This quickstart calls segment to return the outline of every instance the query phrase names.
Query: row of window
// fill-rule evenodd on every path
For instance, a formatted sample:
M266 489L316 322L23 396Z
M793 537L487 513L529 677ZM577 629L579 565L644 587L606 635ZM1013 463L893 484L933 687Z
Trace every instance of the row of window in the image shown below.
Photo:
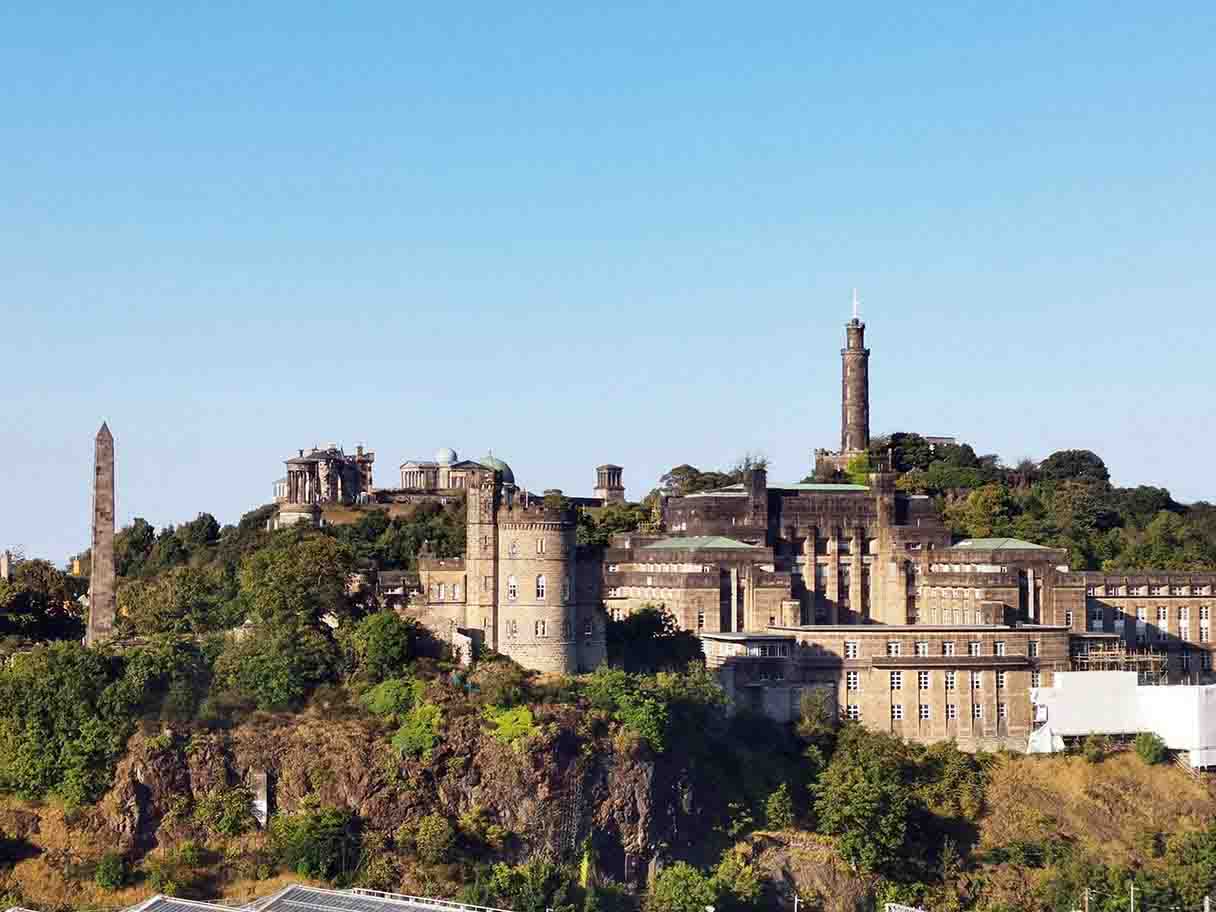
M904 671L890 671L889 676L890 691L903 690ZM860 691L860 673L856 671L846 671L846 689L850 691ZM943 672L944 678L944 689L948 691L957 690L957 671L948 670ZM928 690L931 684L930 671L917 671L917 690ZM982 671L971 671L969 679L972 691L982 690ZM995 674L996 689L1003 690L1007 685L1007 672L998 670ZM1040 672L1031 671L1031 687L1040 687Z
M534 622L534 635L539 638L548 637L550 626L546 620L541 619ZM518 635L518 621L511 619L504 621L504 631L508 639L516 639ZM566 620L561 623L560 629L562 638L570 638L572 627L570 620ZM588 640L592 640L594 633L593 621L589 619L584 624L584 637ZM486 618L483 625L488 629L490 620Z
M461 599L461 583L455 583L451 584L450 588L444 583L438 583L432 582L430 586L430 599L433 601L444 601L448 600L448 593L451 592L451 600L458 601Z
M1088 586L1086 592L1089 597L1144 596L1194 596L1213 595L1213 585L1207 583L1202 584L1144 585L1100 585Z
M846 659L855 659L860 657L860 641L845 641L844 646ZM903 643L893 640L886 643L886 656L897 657L902 654ZM913 644L915 656L926 657L930 655L930 643L926 641L918 641ZM975 657L982 655L983 644L979 641L969 641L967 645L967 655ZM1005 641L999 640L992 643L992 656L1007 656L1007 645ZM942 656L956 656L956 643L952 641L943 641L940 646ZM1028 656L1034 657L1039 654L1038 641L1030 640L1026 642Z
M518 541L513 540L508 545L508 556L513 558L519 556L521 548ZM543 537L535 540L536 555L544 555L546 552L546 541ZM489 537L483 537L482 541L483 545L483 549L488 547Z
M535 598L539 601L545 600L547 593L547 577L542 574L535 577ZM510 575L507 582L507 594L509 602L518 600L519 586L516 576ZM564 603L569 597L569 580L562 579L561 599Z
M1168 606L1157 606L1156 613L1156 621L1159 625L1168 623L1170 619L1170 610ZM1105 617L1105 609L1099 606L1089 608L1089 618L1091 622L1103 622ZM1177 613L1177 619L1179 623L1188 623L1191 617L1190 606L1178 606ZM1149 610L1147 606L1140 606L1135 609L1135 616L1138 623L1147 623ZM1198 612L1200 621L1209 621L1211 614L1211 605L1201 605ZM1127 612L1115 607L1112 611L1112 616L1116 623L1122 618L1131 618Z
M859 704L847 704L845 710L845 718L852 721L861 721L861 709ZM917 706L917 717L921 720L932 720L932 704L922 704ZM958 704L948 702L945 706L945 718L949 721L956 721L958 717ZM904 719L904 708L902 704L893 704L890 709L890 716L893 721L900 721ZM971 708L971 717L975 720L984 720L984 705L979 703L972 703ZM1008 716L1007 703L997 703L997 716L999 720L1006 720Z

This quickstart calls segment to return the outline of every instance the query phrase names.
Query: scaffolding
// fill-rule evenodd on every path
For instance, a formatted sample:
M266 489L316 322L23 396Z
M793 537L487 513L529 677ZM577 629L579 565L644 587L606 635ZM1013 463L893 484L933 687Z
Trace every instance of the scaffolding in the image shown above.
M1168 683L1167 654L1153 649L1129 650L1121 643L1095 647L1092 643L1088 650L1074 654L1070 657L1073 671L1128 671L1137 672L1139 684L1163 685Z

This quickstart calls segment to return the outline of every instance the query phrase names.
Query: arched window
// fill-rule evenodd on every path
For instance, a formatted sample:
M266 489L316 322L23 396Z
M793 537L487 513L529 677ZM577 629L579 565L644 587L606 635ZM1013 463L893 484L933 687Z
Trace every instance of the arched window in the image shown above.
M543 574L536 577L536 598L539 600L544 600L546 596L546 578Z
M517 557L519 552L518 542L512 541L509 545L508 552L510 557Z
M538 637L543 637L547 636L547 625L545 620L542 619L535 622L535 635Z
M518 586L516 577L513 575L508 578L508 598L511 602L517 600L518 594Z

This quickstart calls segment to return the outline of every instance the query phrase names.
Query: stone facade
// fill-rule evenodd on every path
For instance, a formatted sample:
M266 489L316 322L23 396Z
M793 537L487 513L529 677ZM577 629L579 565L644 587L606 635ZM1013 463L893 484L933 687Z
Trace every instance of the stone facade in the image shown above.
M297 505L350 504L367 501L374 489L372 471L375 455L358 445L355 455L348 455L335 443L323 448L314 447L307 453L302 448L296 456L286 460L287 475L284 486L277 482L275 487L276 502Z
M89 607L85 644L91 646L105 642L113 638L116 613L116 575L114 549L115 525L115 457L114 440L107 425L104 421L95 439L95 463L93 483L93 497Z
M594 491L594 496L606 503L625 503L625 490L622 480L623 470L621 466L606 464L597 467L597 482Z
M598 584L579 585L580 552L576 544L576 512L557 490L538 500L516 495L514 485L504 483L501 468L469 467L466 479L466 554L463 558L436 559L425 553L419 557L420 599L409 609L424 625L448 641L458 631L530 668L546 672L569 673L593 668L604 660L605 625ZM598 572L598 560L585 565Z

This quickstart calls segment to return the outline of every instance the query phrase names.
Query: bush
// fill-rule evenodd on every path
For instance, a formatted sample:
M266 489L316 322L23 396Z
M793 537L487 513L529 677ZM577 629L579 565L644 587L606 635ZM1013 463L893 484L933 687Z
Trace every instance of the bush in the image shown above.
M1110 742L1106 736L1098 734L1091 734L1083 741L1082 754L1087 761L1095 764L1101 762L1110 750Z
M122 856L116 853L106 853L100 860L95 871L94 878L96 884L103 889L110 891L116 891L125 885L127 874L126 865Z
M302 877L323 879L332 881L346 876L358 869L361 852L360 822L357 816L348 810L329 807L275 817L270 824L271 847L277 861Z
M392 745L401 755L419 757L429 757L438 739L442 723L442 713L439 707L430 703L424 703L411 710L403 723L391 740Z
M454 844L455 832L446 819L439 814L428 814L420 820L415 832L414 840L419 858L423 861L434 864L444 863L448 860Z
M705 908L717 904L716 889L710 878L685 862L678 862L660 871L646 900L646 912L704 912Z
M783 783L767 798L765 809L767 826L771 829L787 829L793 826L794 820L794 813L793 804L787 784Z
M487 707L484 713L486 719L494 725L492 733L496 739L513 745L520 745L537 731L531 710L526 706L518 706L512 709L503 709Z
M1164 741L1154 733L1148 732L1142 732L1135 737L1134 746L1135 751L1146 764L1153 765L1163 762L1167 755L1167 747Z
M363 619L355 629L352 640L359 674L372 681L382 681L400 675L408 665L413 655L417 629L415 621L402 618L392 611L380 611Z
M425 689L423 682L407 677L386 679L363 695L360 702L371 712L382 717L397 718L404 717L414 706L422 702Z
M197 801L193 815L193 822L216 836L234 837L250 831L256 823L252 810L253 796L250 790L242 786L230 789L213 789Z
M331 642L319 631L305 626L289 624L286 629L275 631L260 629L241 640L230 642L216 663L215 674L220 685L253 702L262 710L281 710L299 706L315 686L333 678L336 661L336 652Z
M203 856L202 848L195 840L185 840L177 847L176 856L179 863L188 867L197 867L202 864Z

